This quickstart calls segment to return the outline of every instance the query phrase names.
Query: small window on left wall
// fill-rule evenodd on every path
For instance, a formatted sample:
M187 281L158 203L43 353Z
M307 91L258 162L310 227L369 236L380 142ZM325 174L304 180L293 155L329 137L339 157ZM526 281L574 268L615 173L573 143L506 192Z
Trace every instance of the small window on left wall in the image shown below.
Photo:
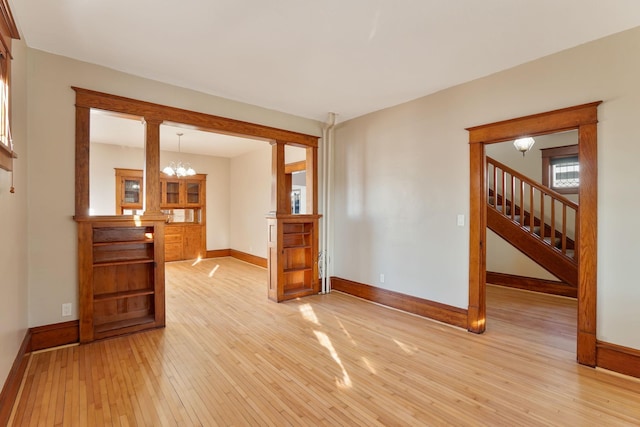
M13 142L11 136L9 116L10 116L9 105L9 91L8 68L10 63L4 50L0 48L0 168L10 171L13 171L13 160L16 156L13 147Z
M0 114L0 168L9 171L14 171L13 159L17 158L14 149L10 128L11 105L10 101L11 53L11 44L12 39L19 39L19 34L10 9L7 2L2 1L0 4ZM10 191L13 192L13 183Z

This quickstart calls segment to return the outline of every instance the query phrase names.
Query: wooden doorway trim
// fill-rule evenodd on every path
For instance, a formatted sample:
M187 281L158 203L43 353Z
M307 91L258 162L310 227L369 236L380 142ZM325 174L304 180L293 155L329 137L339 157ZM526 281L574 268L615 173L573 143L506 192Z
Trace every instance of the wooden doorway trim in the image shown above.
M468 331L476 333L485 332L486 314L485 288L486 284L486 213L487 205L485 145L512 140L525 136L535 136L571 130L578 130L578 140L580 168L580 188L579 192L580 212L578 216L576 233L579 237L576 255L578 260L578 319L577 360L583 365L596 366L596 360L597 232L597 108L601 101L591 103L524 117L468 128L470 148L470 234Z

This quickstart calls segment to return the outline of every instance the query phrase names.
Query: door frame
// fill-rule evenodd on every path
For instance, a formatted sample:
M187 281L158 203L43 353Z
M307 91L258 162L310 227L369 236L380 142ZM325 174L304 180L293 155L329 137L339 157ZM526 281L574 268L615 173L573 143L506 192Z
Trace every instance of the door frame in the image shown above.
M580 209L576 222L578 277L577 362L590 366L596 366L597 237L597 108L602 101L590 103L528 116L468 128L470 149L470 213L469 282L468 331L481 334L486 329L486 269L487 179L485 145L507 141L526 136L536 136L570 130L577 130L580 167L580 187L579 191Z

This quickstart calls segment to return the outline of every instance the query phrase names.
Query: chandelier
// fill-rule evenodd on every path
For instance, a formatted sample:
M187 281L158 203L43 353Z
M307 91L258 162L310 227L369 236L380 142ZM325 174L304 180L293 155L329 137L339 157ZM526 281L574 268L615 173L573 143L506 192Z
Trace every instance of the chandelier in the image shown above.
M169 176L178 176L176 177L192 176L196 174L196 171L187 163L183 163L181 160L176 163L172 161L161 171L165 174ZM181 136L184 134L179 132L175 134L178 136L178 152L180 155L181 149Z

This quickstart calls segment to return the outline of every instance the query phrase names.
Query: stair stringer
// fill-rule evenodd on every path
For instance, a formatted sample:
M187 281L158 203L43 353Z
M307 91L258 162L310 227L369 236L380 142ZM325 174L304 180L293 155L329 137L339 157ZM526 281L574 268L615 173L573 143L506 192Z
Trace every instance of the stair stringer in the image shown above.
M577 287L578 281L578 265L576 261L564 255L555 248L541 240L519 225L503 215L494 208L489 206L487 208L487 227L528 257L555 276L564 281L572 287Z

